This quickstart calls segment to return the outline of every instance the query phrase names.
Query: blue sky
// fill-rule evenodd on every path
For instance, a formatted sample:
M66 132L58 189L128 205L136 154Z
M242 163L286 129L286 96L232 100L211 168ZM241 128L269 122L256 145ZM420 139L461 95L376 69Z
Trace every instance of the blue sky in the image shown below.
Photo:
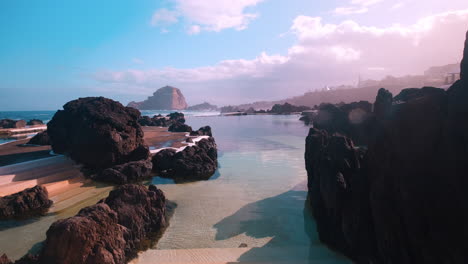
M68 101L78 97L102 95L126 103L132 100L141 100L163 85L169 84L181 88L191 105L207 100L218 105L242 103L258 100L268 100L301 94L305 91L318 88L322 85L353 81L357 72L342 70L355 68L371 77L389 74L418 73L427 66L456 62L460 53L461 43L447 44L449 52L437 45L424 45L425 41L445 37L463 39L463 30L468 30L468 3L464 0L438 1L406 0L400 1L382 0L317 1L293 0L221 0L216 2L199 0L131 1L106 0L96 1L39 1L7 0L0 3L0 110L56 110ZM377 63L368 51L387 42L384 48L413 62L404 64L408 67L397 67L397 62ZM423 52L445 53L439 58L425 60ZM415 42L419 42L421 54L414 54ZM383 71L377 74L368 70L377 68ZM425 18L431 21L417 24ZM392 46L398 46L399 50L392 50Z

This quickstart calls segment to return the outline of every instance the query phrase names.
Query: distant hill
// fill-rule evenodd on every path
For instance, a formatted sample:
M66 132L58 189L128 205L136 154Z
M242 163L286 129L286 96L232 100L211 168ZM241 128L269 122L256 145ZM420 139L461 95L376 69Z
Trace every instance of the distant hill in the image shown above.
M145 101L139 102L135 102L133 101L128 104L128 106L141 110L185 110L188 106L182 93L178 88L173 87L169 86L166 86L159 89L153 93L153 95L148 97Z
M187 110L200 111L217 111L218 109L218 107L207 102L204 102L204 103L191 106L188 107Z
M335 104L340 102L349 103L363 100L365 101L374 102L378 89L384 87L395 95L405 88L413 88L426 86L441 87L447 85L446 80L446 75L450 73L454 73L459 71L460 63L432 67L425 71L425 75L409 75L400 77L388 76L381 80L364 80L359 82L358 87L350 86L327 87L321 90L311 91L302 95L275 101L260 101L247 104L232 106L225 106L220 109L230 112L243 111L252 108L256 110L266 110L270 109L276 104L280 104L289 103L296 106L304 106L313 107L322 103L331 103Z

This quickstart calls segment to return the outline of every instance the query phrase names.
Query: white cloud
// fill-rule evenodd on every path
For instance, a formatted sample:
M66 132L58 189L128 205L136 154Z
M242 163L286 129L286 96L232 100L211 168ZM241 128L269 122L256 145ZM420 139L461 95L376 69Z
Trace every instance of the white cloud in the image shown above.
M201 31L201 30L200 26L196 25L191 25L193 26L190 26L187 32L188 34L193 35L199 34Z
M159 9L153 16L151 24L157 26L161 23L157 23L161 21L168 23L175 23L178 21L177 16L183 17L190 26L188 32L190 34L197 34L203 31L211 31L218 32L225 29L229 29L242 30L246 29L249 23L259 15L255 13L246 12L246 8L253 7L264 0L218 0L214 1L198 0L173 0L175 3L175 10L171 11L166 9Z
M147 94L164 85L169 84L181 87L188 98L195 101L203 101L207 95L214 99L213 103L222 104L249 102L257 100L278 99L328 85L336 85L354 83L360 74L365 78L379 78L388 75L422 74L427 67L457 62L461 59L463 45L468 23L468 10L449 12L422 18L411 25L395 25L387 27L364 26L354 21L348 20L336 24L326 23L319 17L297 16L293 22L289 33L297 38L296 43L288 49L287 55L270 55L263 53L253 59L224 60L214 65L187 69L169 68L146 70L131 69L127 70L108 70L95 73L93 78L103 85L107 85L117 90L124 86L147 89Z
M164 8L162 8L155 11L151 19L151 25L154 26L161 26L173 24L178 22L178 14L176 11L172 11Z
M393 4L390 9L392 10L396 10L401 8L405 6L405 3L403 2L398 2L394 4Z
M335 8L332 12L336 15L344 15L361 14L366 13L368 12L370 7L379 3L383 1L384 0L351 0L350 5L351 6L339 7Z

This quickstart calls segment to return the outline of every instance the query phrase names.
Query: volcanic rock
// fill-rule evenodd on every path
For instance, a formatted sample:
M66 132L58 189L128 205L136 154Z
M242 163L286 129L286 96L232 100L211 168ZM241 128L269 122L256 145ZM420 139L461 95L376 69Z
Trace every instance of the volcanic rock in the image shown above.
M27 125L31 126L34 125L42 125L44 124L42 120L36 119L31 119L33 120L29 120L27 123Z
M204 102L204 103L191 106L188 107L187 110L198 111L217 111L218 109L218 107L207 102Z
M44 187L40 186L35 186L35 187L23 190L23 191L10 195L2 197L0 197L0 219L19 218L23 218L43 214L47 212L53 202L48 199L48 192Z
M82 263L123 264L135 257L138 251L147 247L148 241L166 227L165 214L165 198L163 193L152 184L148 189L141 185L123 185L110 192L109 196L95 205L82 209L76 216L56 221L51 226L47 232L47 237L40 258L41 263L66 263L75 264Z
M188 125L178 122L177 122L168 127L168 131L173 132L192 132L192 127Z
M123 184L139 182L151 176L152 166L152 162L149 160L141 160L139 161L134 161L108 168L93 177L94 180L114 183L117 184Z
M210 137L207 139L203 139L197 142L195 146L190 146L179 152L172 149L164 149L154 155L152 159L153 165L153 169L162 177L172 178L177 182L193 181L200 180L207 180L214 174L217 168L217 147L214 138Z
M149 155L148 149L143 140L143 132L138 122L140 116L140 112L134 108L126 107L115 101L101 97L88 97L71 101L64 105L64 110L59 110L48 124L48 133L54 152L68 155L74 160L91 168L99 168L104 169L114 165L142 159L146 159Z
M26 125L26 121L22 120L21 120L3 119L1 120L0 121L0 127L3 128L24 128Z
M468 167L468 83L462 79L454 84L446 91L436 88L426 87L419 89L408 89L394 97L391 108L385 118L375 123L374 135L369 142L367 151L364 156L350 143L331 144L333 136L329 137L325 131L311 131L306 141L306 167L308 174L312 208L321 240L360 263L380 263L387 264L396 263L457 264L468 263L468 194L466 190L468 183L466 175ZM465 43L465 56L468 49L468 43Z
M200 128L196 131L194 131L190 132L190 136L208 136L212 137L212 133L211 128L210 126L205 126Z
M47 131L42 131L44 132L40 132L30 139L27 144L36 145L50 145L50 140Z
M181 91L177 88L169 86L166 86L161 88L154 92L153 96L148 97L146 101L140 102L132 102L127 106L142 110L183 110L187 108L187 104L183 95Z

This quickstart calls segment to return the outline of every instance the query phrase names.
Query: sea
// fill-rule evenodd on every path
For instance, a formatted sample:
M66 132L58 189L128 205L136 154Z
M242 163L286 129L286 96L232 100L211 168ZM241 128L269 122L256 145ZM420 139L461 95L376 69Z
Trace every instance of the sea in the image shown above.
M237 248L241 245L251 248L237 260L251 262L274 249L288 249L283 257L287 260L295 259L299 263L351 263L350 261L329 249L319 241L315 223L311 214L307 192L307 177L304 160L305 142L309 127L300 122L298 115L271 115L221 116L215 112L197 112L183 111L186 115L186 123L195 129L207 125L211 126L218 148L218 156L219 168L209 180L189 183L177 184L171 180L155 177L150 181L163 190L167 198L177 204L174 215L170 221L170 225L154 248L141 253L139 258L146 259L151 257L154 250L167 249ZM7 228L11 223L0 225L0 253L6 253L16 258L38 246L39 241L43 240L48 227L54 218L47 217L14 225L14 229ZM50 120L54 112L0 112L0 118L20 118L25 119L41 117L45 121ZM167 111L143 111L143 115L167 114Z

